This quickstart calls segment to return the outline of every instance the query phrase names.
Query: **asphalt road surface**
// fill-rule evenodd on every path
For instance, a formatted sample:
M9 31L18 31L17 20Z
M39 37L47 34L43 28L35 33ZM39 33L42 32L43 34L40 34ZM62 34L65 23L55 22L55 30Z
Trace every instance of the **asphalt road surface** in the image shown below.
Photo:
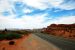
M75 50L75 41L70 40L66 39L59 37L61 38L54 36L50 35L41 33L34 33L34 34L47 41L50 43L51 43L58 47L62 50Z

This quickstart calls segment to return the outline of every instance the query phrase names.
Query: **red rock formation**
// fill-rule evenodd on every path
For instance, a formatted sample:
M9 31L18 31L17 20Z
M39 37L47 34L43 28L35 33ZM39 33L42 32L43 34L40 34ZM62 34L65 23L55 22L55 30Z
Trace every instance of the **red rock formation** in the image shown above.
M59 36L65 37L68 38L75 38L75 24L52 24L46 28L43 29L43 32L54 35Z

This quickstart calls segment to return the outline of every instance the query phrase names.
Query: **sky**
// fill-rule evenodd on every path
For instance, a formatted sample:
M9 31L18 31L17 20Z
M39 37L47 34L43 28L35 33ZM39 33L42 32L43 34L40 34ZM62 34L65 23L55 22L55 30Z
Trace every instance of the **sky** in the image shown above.
M51 24L70 24L75 23L75 0L0 0L0 29L6 29L4 28L13 29L11 28L20 29L30 29L41 28L46 27Z

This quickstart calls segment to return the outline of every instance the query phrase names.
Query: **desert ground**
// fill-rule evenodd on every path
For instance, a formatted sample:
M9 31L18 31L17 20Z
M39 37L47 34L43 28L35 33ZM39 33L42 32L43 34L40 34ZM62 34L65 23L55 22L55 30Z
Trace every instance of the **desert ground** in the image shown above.
M57 47L52 44L51 44L44 40L33 34L28 35L30 36L25 36L22 38L15 40L9 40L11 41L15 41L15 44L13 45L9 45L9 41L6 40L0 41L0 50L61 50L57 48L59 47Z

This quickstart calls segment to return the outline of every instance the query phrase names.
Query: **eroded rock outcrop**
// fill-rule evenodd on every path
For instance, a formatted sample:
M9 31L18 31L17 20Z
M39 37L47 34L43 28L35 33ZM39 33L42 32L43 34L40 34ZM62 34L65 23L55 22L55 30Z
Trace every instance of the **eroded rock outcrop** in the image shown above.
M75 39L75 24L52 24L48 26L46 27L48 28L45 28L41 31L45 33L46 33L57 36L61 36L67 38L71 38Z

